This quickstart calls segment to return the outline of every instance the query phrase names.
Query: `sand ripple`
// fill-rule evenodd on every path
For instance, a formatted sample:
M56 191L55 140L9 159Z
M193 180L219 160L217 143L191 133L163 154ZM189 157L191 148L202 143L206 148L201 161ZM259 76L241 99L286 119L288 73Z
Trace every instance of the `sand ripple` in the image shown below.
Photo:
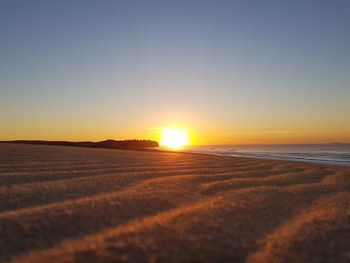
M0 144L0 261L25 262L247 262L251 263L272 262L350 262L350 168L311 164L276 161L188 154L90 149L66 147Z

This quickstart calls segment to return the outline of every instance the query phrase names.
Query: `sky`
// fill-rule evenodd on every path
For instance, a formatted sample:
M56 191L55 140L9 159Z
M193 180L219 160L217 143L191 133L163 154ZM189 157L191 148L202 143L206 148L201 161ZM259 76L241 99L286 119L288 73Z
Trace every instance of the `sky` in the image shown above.
M350 1L343 0L262 1L258 0L206 1L195 0L181 1L133 1L82 0L38 1L0 0L0 140L27 139L65 140L144 139L157 139L160 128L173 126L186 129L191 135L193 144L242 144L350 142Z

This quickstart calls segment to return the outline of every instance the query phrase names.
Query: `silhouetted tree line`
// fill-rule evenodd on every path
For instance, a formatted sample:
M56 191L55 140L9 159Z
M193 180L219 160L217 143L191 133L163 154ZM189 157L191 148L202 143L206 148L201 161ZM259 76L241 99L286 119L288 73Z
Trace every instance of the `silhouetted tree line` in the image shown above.
M57 141L32 140L23 140L5 141L3 142L10 143L30 144L41 145L49 145L68 146L85 147L98 148L121 149L144 149L157 147L159 146L158 142L149 140L139 140L135 139L131 140L112 140L110 139L105 141L95 142L86 141L82 142Z

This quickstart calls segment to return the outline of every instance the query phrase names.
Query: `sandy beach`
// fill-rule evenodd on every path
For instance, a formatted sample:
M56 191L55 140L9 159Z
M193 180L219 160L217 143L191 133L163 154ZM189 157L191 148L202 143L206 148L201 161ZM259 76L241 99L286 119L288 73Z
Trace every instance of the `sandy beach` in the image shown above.
M0 144L0 261L8 262L247 262L251 263L268 262L350 262L350 167L342 167L292 162L175 153L90 149L71 147Z

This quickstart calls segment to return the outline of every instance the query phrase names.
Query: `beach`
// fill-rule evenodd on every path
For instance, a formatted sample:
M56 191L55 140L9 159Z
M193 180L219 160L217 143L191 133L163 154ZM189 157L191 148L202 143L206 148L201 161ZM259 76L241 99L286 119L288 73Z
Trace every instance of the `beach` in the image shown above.
M0 144L0 261L5 262L250 262L350 262L350 167L287 161L232 157L185 153L149 151L135 151L38 145Z

